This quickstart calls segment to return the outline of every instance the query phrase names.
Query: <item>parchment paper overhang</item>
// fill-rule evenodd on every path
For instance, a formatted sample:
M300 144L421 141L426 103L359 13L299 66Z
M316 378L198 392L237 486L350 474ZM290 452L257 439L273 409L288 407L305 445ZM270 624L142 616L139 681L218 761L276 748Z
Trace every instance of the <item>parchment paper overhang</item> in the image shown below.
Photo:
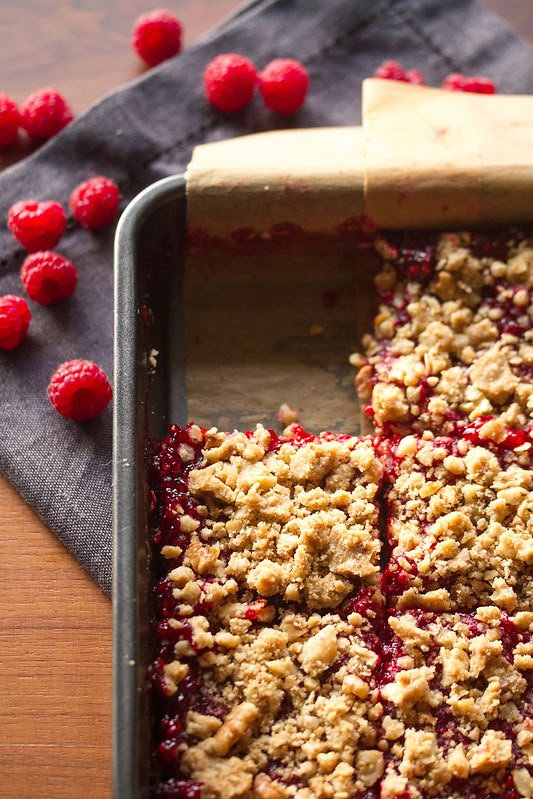
M533 96L484 95L413 86L399 82L370 79L363 83L363 110L366 212L379 226L397 228L430 227L442 228L484 224L503 224L531 221L533 205Z
M189 225L199 227L214 235L223 235L240 227L267 230L273 225L290 222L311 230L328 232L343 218L363 214L363 140L361 127L286 130L255 134L196 147L187 171Z
M533 96L478 95L416 86L400 82L369 79L363 82L363 127L322 128L268 132L197 146L187 171L189 225L219 237L244 228L267 233L275 224L294 223L309 231L330 232L350 218L366 215L382 228L454 227L531 221L533 202Z

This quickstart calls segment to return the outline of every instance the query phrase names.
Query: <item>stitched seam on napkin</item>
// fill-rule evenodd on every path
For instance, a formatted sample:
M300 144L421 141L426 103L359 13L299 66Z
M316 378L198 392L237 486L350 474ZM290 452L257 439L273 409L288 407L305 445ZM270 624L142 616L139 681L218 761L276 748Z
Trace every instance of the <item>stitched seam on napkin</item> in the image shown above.
M394 10L401 21L403 21L413 34L435 54L440 57L447 67L455 71L462 71L463 67L459 64L445 52L439 44L437 44L412 15L415 11L414 7L407 11L406 6L396 6Z
M314 61L319 60L333 50L342 46L355 35L367 28L385 13L394 12L394 0L389 0L381 5L372 13L364 19L359 22L358 25L337 36L328 43L324 45L317 51L304 60L306 64L313 63Z

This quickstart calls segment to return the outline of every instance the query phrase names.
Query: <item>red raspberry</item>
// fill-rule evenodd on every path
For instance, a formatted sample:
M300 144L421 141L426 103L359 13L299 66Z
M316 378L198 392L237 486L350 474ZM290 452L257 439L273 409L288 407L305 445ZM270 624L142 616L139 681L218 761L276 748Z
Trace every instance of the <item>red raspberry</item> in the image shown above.
M258 76L260 92L267 107L274 112L284 115L294 114L303 104L309 87L309 79L308 74L303 64L296 60L279 58L274 60L267 65Z
M466 76L460 73L450 73L443 82L442 88L447 90L468 92L472 93L489 94L496 94L496 86L489 78L482 76Z
M450 73L444 80L442 84L442 88L453 91L463 91L464 83L465 76L460 73Z
M167 10L159 9L140 15L136 21L132 34L131 42L133 47L140 57L149 66L154 66L166 60L179 53L181 49L182 26L178 19Z
M408 82L414 85L425 85L425 80L423 74L419 70L414 69L406 71L406 78Z
M450 73L444 80L442 84L442 88L453 91L464 91L465 76L460 73Z
M82 421L96 417L106 408L112 397L112 390L105 372L97 365L91 361L76 359L61 364L52 375L48 388L48 396L53 406L61 415L76 421Z
M11 350L18 346L26 336L31 317L31 313L25 300L19 297L11 295L0 296L0 349L6 350Z
M63 234L66 224L66 217L63 207L58 203L52 201L38 202L34 200L26 200L15 203L8 212L8 227L18 241L30 252L50 249L55 246Z
M21 116L18 107L14 101L6 95L0 93L0 147L4 147L13 143L16 139L18 135L18 130L21 124Z
M45 305L63 300L71 296L75 289L77 282L77 270L75 265L70 261L57 253L49 251L40 251L26 257L21 270L21 278L25 289L30 298L36 302Z
M73 118L73 114L64 97L54 89L41 89L29 97L24 104L21 110L23 126L31 138L41 140L49 139L65 127Z
M407 82L408 78L403 66L398 62L389 60L384 62L374 71L374 77L383 79Z
M223 54L216 57L207 65L203 75L205 93L209 102L218 109L224 112L233 112L241 109L251 101L257 79L257 72L251 61L239 54Z
M96 176L78 185L73 191L70 197L69 205L75 219L84 227L88 229L96 229L106 225L113 221L117 213L120 201L120 194L117 185L109 178L102 176Z
M485 76L473 76L469 77L465 77L463 91L490 95L496 93L496 86L494 82Z

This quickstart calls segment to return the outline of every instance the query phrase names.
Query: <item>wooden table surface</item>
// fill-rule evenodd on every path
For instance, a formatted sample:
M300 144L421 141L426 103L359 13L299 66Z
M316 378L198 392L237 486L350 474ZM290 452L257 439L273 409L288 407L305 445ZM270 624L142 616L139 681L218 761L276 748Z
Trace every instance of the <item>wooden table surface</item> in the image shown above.
M111 693L111 610L109 601L6 481L0 478L0 799L107 799L111 796L110 751ZM139 0L0 0L0 29L3 38L0 53L1 90L21 101L39 86L57 85L70 100L75 112L81 112L103 94L143 72L128 43L131 26L137 15L159 4ZM236 0L166 0L161 4L175 11L184 24L187 45L241 4ZM533 41L533 22L529 0L484 0L484 4L504 16L525 36ZM0 166L28 152L22 148L8 159L0 157Z

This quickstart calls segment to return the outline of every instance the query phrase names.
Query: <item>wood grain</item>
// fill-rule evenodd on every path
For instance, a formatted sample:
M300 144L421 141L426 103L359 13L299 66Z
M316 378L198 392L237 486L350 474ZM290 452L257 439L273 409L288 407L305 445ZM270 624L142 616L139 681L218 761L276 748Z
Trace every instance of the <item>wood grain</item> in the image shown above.
M86 574L6 482L0 483L1 547L0 618L0 796L21 799L90 796L98 799L110 796L110 704L111 610L109 602Z
M111 677L111 609L108 601L65 549L5 481L0 481L0 799L108 799L111 795L110 763ZM15 3L0 3L0 30L3 36L0 51L1 90L20 100L42 85L55 85L63 91L79 114L97 98L144 71L128 45L131 26L136 16L154 5L142 0L19 0ZM163 3L183 20L187 45L241 4L236 0L186 0ZM533 18L530 13L530 0L485 0L485 4L509 20L523 35L533 40ZM0 166L11 162L30 151L24 144L1 156Z

